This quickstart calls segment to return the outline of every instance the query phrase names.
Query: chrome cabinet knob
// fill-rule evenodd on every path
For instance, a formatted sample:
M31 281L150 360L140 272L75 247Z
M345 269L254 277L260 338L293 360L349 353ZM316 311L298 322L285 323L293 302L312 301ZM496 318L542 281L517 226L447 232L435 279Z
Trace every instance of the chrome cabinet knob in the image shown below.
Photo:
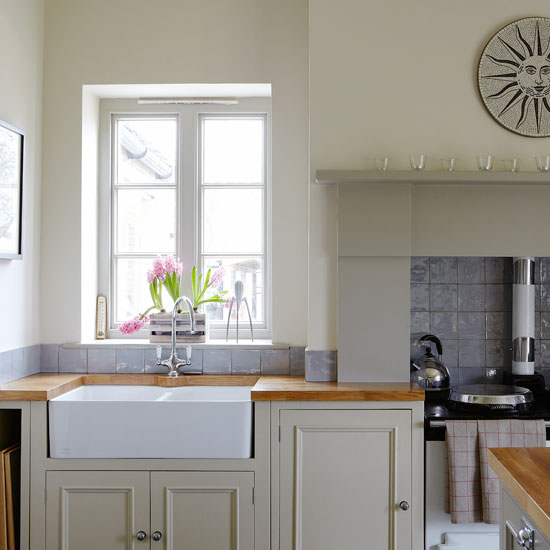
M524 548L531 549L533 548L533 531L527 527L523 527L518 531L517 538L518 545Z
M136 535L136 539L139 541L143 541L146 539L147 535L145 531L139 531Z
M399 503L399 507L404 511L407 511L410 507L409 503L406 501L402 501Z
M154 531L151 537L153 541L160 541L162 537L162 533L159 531Z

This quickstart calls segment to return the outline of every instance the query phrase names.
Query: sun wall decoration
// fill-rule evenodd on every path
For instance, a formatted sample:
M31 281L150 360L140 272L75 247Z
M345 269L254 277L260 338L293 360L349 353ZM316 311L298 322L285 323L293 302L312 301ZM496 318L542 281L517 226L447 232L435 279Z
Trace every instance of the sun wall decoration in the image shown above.
M509 24L497 32L485 47L480 60L478 74L478 84L481 97L491 115L503 126L509 130L518 134L531 137L550 137L550 18L534 17L519 20Z

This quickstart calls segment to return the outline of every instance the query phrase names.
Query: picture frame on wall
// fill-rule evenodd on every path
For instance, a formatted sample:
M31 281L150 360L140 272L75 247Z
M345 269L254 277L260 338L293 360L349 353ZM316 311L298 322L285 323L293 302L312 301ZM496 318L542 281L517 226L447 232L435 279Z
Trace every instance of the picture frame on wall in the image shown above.
M23 196L24 178L24 166L25 132L3 121L0 121L0 260L13 260L22 259Z

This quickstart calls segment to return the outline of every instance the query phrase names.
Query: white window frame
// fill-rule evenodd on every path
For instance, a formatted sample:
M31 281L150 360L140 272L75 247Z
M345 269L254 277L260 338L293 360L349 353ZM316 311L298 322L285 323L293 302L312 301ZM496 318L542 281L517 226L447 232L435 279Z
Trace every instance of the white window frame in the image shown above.
M218 117L251 116L264 118L264 143L265 151L263 216L264 220L263 251L263 275L264 321L253 323L255 340L271 340L272 312L272 266L271 167L271 98L244 98L236 105L139 105L136 99L102 99L100 103L99 147L99 218L98 241L98 293L106 295L108 307L107 324L107 338L143 339L149 336L147 327L131 336L123 336L118 330L118 326L114 321L114 270L112 265L113 251L113 199L112 178L114 173L115 145L113 135L114 119L136 117L178 117L178 134L177 138L178 156L176 188L177 203L176 230L176 255L183 262L186 279L183 286L183 294L191 296L190 269L193 264L199 267L201 260L201 195L199 185L199 178L201 146L201 116L214 115ZM224 322L210 323L209 335L212 340L225 339L226 330ZM247 338L248 324L241 316L240 323L240 336ZM236 329L233 321L230 325L229 338L235 338ZM186 143L193 143L194 147L185 147ZM228 289L231 296L233 289Z

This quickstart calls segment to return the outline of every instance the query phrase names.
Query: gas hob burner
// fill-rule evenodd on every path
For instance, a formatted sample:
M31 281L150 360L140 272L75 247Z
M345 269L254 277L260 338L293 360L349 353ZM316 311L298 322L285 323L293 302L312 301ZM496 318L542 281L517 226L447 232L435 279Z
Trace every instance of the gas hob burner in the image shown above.
M528 389L517 386L513 386L492 384L490 385L479 384L477 385L470 385L460 386L451 390L449 398L449 408L454 410L471 411L477 410L486 412L515 414L529 411L534 406L534 400L532 392Z

